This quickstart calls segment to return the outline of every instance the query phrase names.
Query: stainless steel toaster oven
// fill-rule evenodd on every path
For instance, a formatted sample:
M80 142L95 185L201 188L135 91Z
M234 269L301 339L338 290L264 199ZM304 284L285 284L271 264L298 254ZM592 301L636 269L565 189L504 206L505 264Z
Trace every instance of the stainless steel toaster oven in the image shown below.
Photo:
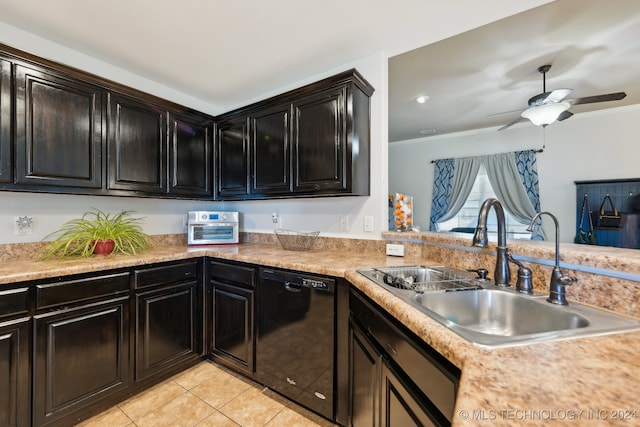
M189 211L187 224L188 232L188 245L207 244L235 244L239 242L239 212L202 211Z

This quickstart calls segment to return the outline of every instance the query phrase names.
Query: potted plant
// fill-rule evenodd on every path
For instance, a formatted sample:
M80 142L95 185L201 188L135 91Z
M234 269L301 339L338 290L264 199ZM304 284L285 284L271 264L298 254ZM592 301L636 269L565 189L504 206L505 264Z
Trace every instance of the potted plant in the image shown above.
M130 216L133 211L122 211L117 214L111 214L96 209L83 214L81 218L68 221L58 230L46 236L43 240L54 237L38 254L38 259L44 260L56 257L61 259L68 258L77 258L88 257L94 254L107 255L111 253L120 253L134 255L140 250L146 250L149 244L147 235L143 232L140 224L141 218L134 218Z

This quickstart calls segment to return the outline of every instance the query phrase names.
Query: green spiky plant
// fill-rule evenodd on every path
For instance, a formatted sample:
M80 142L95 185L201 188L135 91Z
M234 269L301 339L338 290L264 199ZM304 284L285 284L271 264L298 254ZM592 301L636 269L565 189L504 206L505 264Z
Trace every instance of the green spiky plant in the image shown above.
M43 240L55 237L37 254L37 259L44 260L56 257L61 259L90 257L93 253L98 240L114 240L114 247L112 253L121 253L131 255L135 255L138 251L147 249L149 245L148 236L143 232L140 224L141 218L130 217L132 211L122 211L117 214L108 214L94 208L92 211L84 213L81 218L65 222L60 229L46 236Z

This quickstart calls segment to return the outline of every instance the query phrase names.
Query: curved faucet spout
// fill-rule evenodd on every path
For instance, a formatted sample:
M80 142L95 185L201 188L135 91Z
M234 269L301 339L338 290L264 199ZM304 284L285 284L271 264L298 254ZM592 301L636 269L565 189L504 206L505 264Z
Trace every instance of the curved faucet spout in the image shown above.
M559 264L559 224L557 218L549 212L545 211L537 213L533 218L527 230L532 232L534 223L544 214L549 216L553 219L555 227L555 262L550 281L550 294L547 300L548 302L560 305L568 305L566 298L565 286L569 285L576 281L576 278L564 274L561 270Z
M495 284L499 286L509 286L510 278L510 273L507 254L508 250L506 240L506 227L504 210L500 202L494 198L488 198L483 203L479 211L477 228L472 241L473 246L484 247L488 247L487 226L487 220L490 208L493 207L496 213L498 238L496 253L496 266L494 276Z

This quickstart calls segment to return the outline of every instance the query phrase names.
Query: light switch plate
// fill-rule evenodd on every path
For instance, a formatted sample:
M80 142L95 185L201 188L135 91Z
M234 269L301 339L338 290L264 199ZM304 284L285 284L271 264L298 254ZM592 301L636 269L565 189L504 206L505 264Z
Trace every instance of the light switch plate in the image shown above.
M367 232L372 232L374 231L373 220L373 216L364 216L364 231Z

